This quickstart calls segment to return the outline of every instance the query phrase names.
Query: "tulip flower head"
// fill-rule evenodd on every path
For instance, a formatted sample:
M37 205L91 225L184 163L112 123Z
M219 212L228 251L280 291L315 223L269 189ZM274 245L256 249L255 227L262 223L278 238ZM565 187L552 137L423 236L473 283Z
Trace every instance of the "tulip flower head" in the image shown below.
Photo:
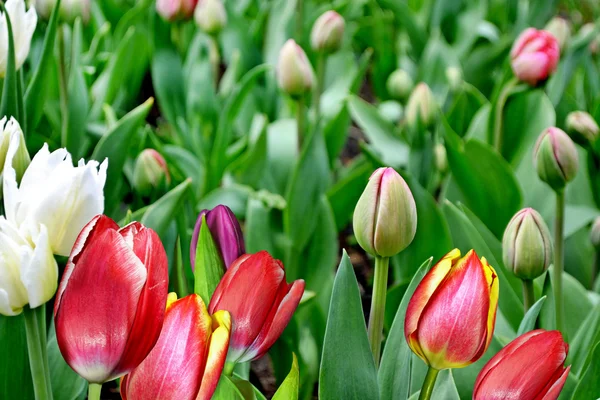
M405 336L409 346L427 365L437 370L464 367L476 361L485 353L493 336L498 300L498 278L494 270L484 258L480 259L472 249L461 259L459 249L454 249L438 262L425 276L416 289L408 304L405 322Z
M194 13L198 0L157 0L156 5L157 13L165 20L171 22L179 20L187 20L191 19Z
M168 291L168 263L165 251L156 232L135 221L121 229L111 218L101 215L93 218L83 229L79 235L69 258L57 293L54 311L57 341L64 359L71 368L91 383L103 383L128 373L142 362L155 345L162 328Z
M5 7L11 22L13 35L15 55L16 69L19 70L25 62L30 50L31 40L37 24L37 16L35 8L31 7L26 11L26 2L22 0L6 0ZM7 70L8 54L8 27L6 17L4 13L0 13L0 78L4 78Z
M410 189L402 177L392 168L378 168L371 176L368 183L355 208L353 219L354 230L357 241L364 250L373 256L390 257L405 249L413 240L416 232L417 222L416 205Z
M316 21L313 26L311 33L311 45L313 50L319 52L331 53L337 51L341 46L345 28L345 22L343 17L335 11L330 10L322 14Z
M513 46L510 54L512 70L517 78L522 81L534 87L539 82L547 79L556 68L560 57L560 50L558 41L550 32L528 28L519 36Z
M540 179L545 182L554 190L562 190L568 182L572 181L577 173L578 169L578 154L575 145L569 136L565 132L558 128L554 127L549 127L539 137L535 145L534 152L534 164Z
M29 165L31 161L26 145L23 133L19 124L13 117L8 122L5 116L0 122L0 176L2 175L7 155L11 152L11 167L14 169L17 181L20 181L26 169ZM0 190L2 186L0 182Z
M556 400L566 381L571 367L564 368L564 364L568 351L568 345L564 341L559 331L546 331L541 328L521 335L506 346L490 359L480 372L475 383L473 395L474 400L516 399L523 400Z
M245 246L244 239L240 224L231 209L224 205L219 205L210 210L202 210L199 215L195 226L190 247L190 257L192 268L194 270L197 245L199 235L202 224L202 220L204 215L214 241L220 253L226 269L238 258L245 253Z
M291 319L299 303L304 291L305 284L303 280L297 280L290 284L286 283L284 267L281 262L272 258L265 250L255 254L246 254L237 259L226 272L214 293L209 306L209 312L213 314L220 310L230 311L232 321L232 331L227 359L230 362L244 362L258 359L264 355L279 337Z
M435 99L429 87L426 83L420 82L415 88L411 94L407 103L406 110L406 122L408 126L412 128L416 127L418 122L420 122L424 128L430 127L436 120L438 112L438 107Z
M517 213L510 221L504 233L503 240L503 261L507 268L511 269L514 274L521 279L530 280L534 279L541 275L548 269L553 257L553 250L550 232L540 214L532 208L525 208Z
M143 195L149 195L155 189L170 182L170 177L166 162L162 155L153 149L145 149L140 154L136 160L133 176L133 180L134 186L137 192Z
M600 127L589 113L582 111L575 111L568 114L566 120L566 126L567 130L573 139L578 143L585 146L587 144L593 144L600 134Z
M390 95L394 98L402 100L407 98L410 94L414 87L414 83L412 78L408 72L402 69L397 69L389 76L386 83L386 87Z
M194 13L194 18L197 25L201 30L210 35L217 35L225 26L227 22L227 13L221 0L199 0Z
M310 63L304 51L293 39L288 39L280 51L277 67L277 75L279 86L284 92L293 97L299 97L310 91L313 85L313 75Z
M220 311L210 316L200 296L193 294L178 300L175 293L170 292L163 327L156 345L142 363L130 373L123 378L121 385L121 395L124 400L168 399L187 400L210 400L217 386L227 355L231 325L229 313Z

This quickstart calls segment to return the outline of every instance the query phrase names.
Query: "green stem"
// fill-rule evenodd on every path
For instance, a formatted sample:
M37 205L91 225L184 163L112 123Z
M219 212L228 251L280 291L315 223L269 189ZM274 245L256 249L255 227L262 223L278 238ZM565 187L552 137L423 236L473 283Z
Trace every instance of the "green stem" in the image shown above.
M503 114L505 105L513 89L518 82L515 78L506 83L499 95L496 105L495 113L494 118L494 129L493 134L494 146L500 155L502 154L503 136Z
M215 90L218 90L219 83L220 77L220 66L221 58L219 48L218 37L210 35L210 41L209 58L212 66L214 83Z
M368 330L368 337L376 366L378 366L380 360L382 339L383 335L383 326L385 310L389 264L389 258L377 256L375 260L375 269L373 290Z
M232 376L235 368L236 364L235 362L226 362L223 369L223 374L230 377Z
M58 45L59 61L58 65L59 75L59 85L60 105L62 117L61 136L61 144L63 147L67 147L68 137L68 86L67 67L66 63L64 30L62 26L58 26Z
M431 397L439 371L431 367L429 367L427 374L423 383L421 391L420 390L419 400L429 400Z
M527 312L535 302L534 288L533 284L533 280L529 280L523 279L522 282L523 293L524 307L524 312L527 313Z
M297 42L301 43L303 34L303 0L297 0L296 5L296 16L295 37Z
M314 99L315 120L318 121L320 114L320 102L322 93L324 89L325 79L326 65L327 55L324 53L319 53L317 57L317 78L315 94Z
M565 206L565 195L564 190L556 192L556 213L554 237L554 248L555 252L554 257L553 280L554 296L556 320L556 326L566 340L566 333L564 327L564 310L562 286L562 277L564 268L563 249L564 210Z
M93 383L89 383L88 392L88 400L99 400L101 395L101 392L102 384Z
M303 140L305 136L305 108L304 97L300 96L297 100L297 115L296 113L297 131L298 146L300 153L303 145Z
M34 390L36 400L52 400L52 393L47 352L47 342L45 316L45 304L33 309L28 306L25 307L23 314L25 320L27 344L28 349L31 372L33 380Z

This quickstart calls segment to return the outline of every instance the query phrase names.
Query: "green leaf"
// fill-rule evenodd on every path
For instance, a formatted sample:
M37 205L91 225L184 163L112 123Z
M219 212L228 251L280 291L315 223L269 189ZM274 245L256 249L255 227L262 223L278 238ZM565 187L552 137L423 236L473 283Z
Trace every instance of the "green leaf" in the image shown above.
M141 223L157 232L161 237L166 234L166 232L170 224L174 221L176 213L181 212L181 204L189 192L188 191L192 181L188 179L167 193L153 204L149 206L141 219Z
M224 374L222 374L217 387L212 397L212 400L246 400L242 394L235 384L229 377Z
M225 267L223 261L206 222L206 217L202 215L202 223L198 238L196 251L194 277L195 279L195 288L194 292L200 296L205 304L209 304L212 296L225 271Z
M248 253L255 253L262 250L268 251L271 255L276 256L273 240L277 231L274 226L272 209L259 198L256 196L252 196L248 199L246 215L245 232L246 248Z
M591 357L591 361L586 370L582 375L578 384L572 397L573 400L580 399L592 399L597 398L600 393L600 375L600 342L595 345L594 350L590 353Z
M85 379L80 376L67 364L62 355L58 346L54 325L52 322L49 332L47 347L50 374L52 386L53 398L56 400L72 400L79 399L82 394L87 389L88 385Z
M344 251L334 284L322 353L319 384L319 398L323 400L367 400L379 398L377 380L377 372L368 341L366 328L359 289L348 254Z
M166 120L173 125L177 125L178 118L186 119L186 98L185 85L183 81L183 68L181 60L175 49L169 48L157 48L154 52L151 67L152 82L160 109ZM157 15L156 19L161 19Z
M543 296L528 310L523 319L521 323L517 332L517 337L525 333L535 329L535 324L538 316L542 308L543 303L546 299L546 296Z
M595 306L582 323L575 337L571 339L569 343L570 345L567 364L572 364L572 372L577 376L581 376L590 360L592 354L591 349L598 343L600 343L600 304Z
M267 165L267 125L268 121L266 115L258 114L254 117L248 136L249 143L248 148L242 156L238 157L229 165L232 172L236 177L238 182L252 186L257 187L264 174L265 169Z
M22 120L20 113L20 111L24 108L18 104L24 100L19 96L18 83L19 75L17 74L15 52L14 38L12 25L9 14L6 10L3 1L0 5L0 9L3 13L6 20L7 31L8 33L7 48L6 72L4 79L0 108L0 115L4 116L13 117L18 121Z
M404 323L408 304L412 296L418 285L429 270L433 259L429 257L419 268L405 292L400 306L397 311L384 348L378 375L380 399L405 399L409 397L410 393L412 352L406 341L404 333Z
M0 353L4 362L0 362L0 399L34 399L33 384L30 369L24 320L22 315L7 317L0 314Z
M275 400L298 400L300 377L297 357L293 353L293 360L290 372L278 389L274 395L272 399Z

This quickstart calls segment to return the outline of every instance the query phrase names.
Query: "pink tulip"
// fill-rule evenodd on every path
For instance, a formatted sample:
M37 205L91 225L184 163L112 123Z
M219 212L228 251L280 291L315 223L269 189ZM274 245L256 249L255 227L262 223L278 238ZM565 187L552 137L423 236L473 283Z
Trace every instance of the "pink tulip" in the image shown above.
M171 22L182 19L186 20L191 19L194 13L198 0L157 0L156 4L156 8L158 13L161 17L167 21Z
M547 79L552 72L556 69L560 56L560 50L558 42L552 34L543 30L537 30L533 28L528 28L520 35L514 44L510 54L511 58L511 65L514 73L518 79L534 86L540 81Z

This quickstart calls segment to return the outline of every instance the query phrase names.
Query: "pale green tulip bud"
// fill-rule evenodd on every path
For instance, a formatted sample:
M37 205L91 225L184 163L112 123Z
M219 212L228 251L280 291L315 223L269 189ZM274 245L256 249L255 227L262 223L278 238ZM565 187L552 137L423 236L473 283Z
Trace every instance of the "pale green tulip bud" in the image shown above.
M525 208L517 213L510 221L504 233L502 246L503 250L503 259L505 266L509 269L519 278L525 280L532 280L543 274L548 268L552 261L553 251L550 232L539 213L531 208Z
M314 24L311 33L311 45L313 50L317 52L331 53L337 51L341 46L345 28L345 22L342 16L336 12L330 10L321 15Z
M571 36L571 30L569 22L565 19L560 17L553 17L547 24L544 29L549 32L557 39L560 49L563 50L566 46Z
M227 14L224 6L221 0L200 0L195 8L194 17L196 24L201 30L210 35L216 35L226 26L227 20Z
M589 113L582 111L575 111L567 114L566 125L567 130L575 142L584 145L594 143L600 134L600 128L596 122Z
M406 99L410 94L414 87L414 82L410 75L407 71L400 69L396 69L388 78L386 84L387 89L390 95L394 98L401 100Z
M142 195L147 195L151 194L153 190L157 189L166 184L170 181L170 177L165 159L155 149L145 149L138 157L135 164L133 179L134 186L137 192Z
M77 17L81 18L82 22L86 24L89 20L91 11L91 0L62 0L59 11L60 20L70 23L74 22ZM35 0L33 4L38 14L45 20L49 20L52 11L56 3L56 0Z
M379 104L378 109L380 115L388 121L394 124L398 123L401 119L403 114L403 108L401 104L393 100L389 100L383 102Z
M401 176L392 168L379 168L371 176L368 183L355 208L353 219L354 230L357 241L366 252L374 256L390 257L400 252L410 245L415 236L417 225L417 216L416 205L411 190Z
M448 67L445 72L446 78L449 84L450 88L454 91L460 89L463 83L463 79L462 70L458 67Z
M569 136L559 128L551 127L543 131L536 143L534 150L534 164L540 179L548 184L553 190L558 191L563 190L567 183L573 180L578 170L578 154L575 145Z
M279 85L282 90L293 97L298 97L303 95L311 90L313 85L313 76L311 67L308 58L303 50L293 39L289 39L284 45L280 51L277 68L277 76Z
M448 169L448 165L447 154L446 149L444 145L439 143L434 146L434 155L435 163L436 167L441 174L445 173Z
M597 217L592 225L590 233L590 240L592 244L596 249L596 250L600 251L600 217Z
M19 182L30 163L31 159L27 149L23 133L17 121L12 117L8 122L5 116L0 122L0 175L2 174L4 169L7 155L11 146L15 146L17 148L12 159L12 168L15 169L17 182Z
M422 82L420 82L411 94L406 107L406 122L409 127L416 127L418 120L423 127L427 128L434 124L437 117L438 108L434 97L428 85Z

